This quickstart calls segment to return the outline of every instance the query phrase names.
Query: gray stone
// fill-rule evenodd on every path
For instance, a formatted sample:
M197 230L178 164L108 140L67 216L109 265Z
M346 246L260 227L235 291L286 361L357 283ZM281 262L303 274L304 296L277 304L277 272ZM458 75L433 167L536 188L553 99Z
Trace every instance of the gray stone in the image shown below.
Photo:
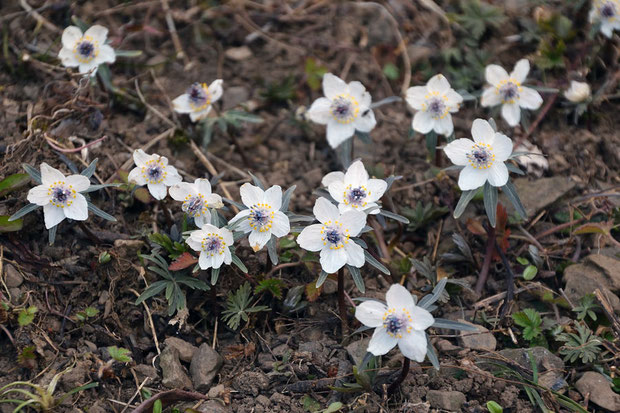
M368 345L371 337L367 337L360 340L356 341L349 344L346 348L346 350L354 365L359 365L365 356L367 352Z
M232 87L227 87L224 91L222 99L223 103L223 109L226 110L231 109L249 100L250 96L249 90L243 86L230 86Z
M488 351L494 351L496 347L497 342L493 334L489 332L489 330L482 326L471 323L464 320L459 320L459 322L476 327L478 331L474 332L472 331L459 331L459 342L462 347L475 350Z
M9 288L15 288L20 286L23 282L23 277L20 272L16 270L14 266L10 264L5 264L4 269L6 286Z
M232 412L231 408L216 400L208 400L199 407L197 411L204 413L230 413Z
M148 384L152 384L158 377L157 370L153 366L146 364L140 364L133 368L137 376L139 381L142 381L148 377L150 380Z
M451 411L459 411L461 407L466 401L466 397L462 392L455 391L429 390L427 394L427 400L431 407Z
M163 375L162 384L163 386L171 389L180 388L186 388L193 389L192 383L180 361L178 350L173 347L166 347L162 352L160 356L160 367L162 371L162 377Z
M564 367L564 363L562 359L552 353L547 349L543 347L532 347L534 348L511 349L507 349L499 351L500 355L516 363L524 369L531 370L531 366L529 354L531 354L535 361L539 372L552 371L558 371L560 374Z
M593 264L601 270L603 271L608 281L608 287L613 291L620 291L620 269L619 271L620 260L612 257L600 254L593 254L586 257L586 261Z
M208 397L212 399L219 398L225 391L225 387L223 384L219 384L211 387L208 392Z
M601 373L589 371L585 373L576 383L575 386L580 393L585 397L589 397L590 401L601 407L613 412L617 412L620 411L620 394L615 393L611 388L611 385Z
M189 363L192 359L196 351L198 351L197 347L179 338L175 337L169 337L165 339L164 343L168 346L176 348L178 351L180 360Z
M240 61L245 60L253 56L253 54L250 48L246 46L242 46L238 47L230 48L225 51L225 56L230 59L236 61Z
M193 357L190 366L190 373L196 390L201 391L207 391L211 385L215 377L223 365L223 358L214 350L207 343L203 343Z
M606 296L615 312L620 314L620 298L610 290L614 287L614 280L607 276L606 272L596 265L592 264L592 261L586 260L586 263L582 263L574 264L566 268L564 272L565 292L569 299L575 304L585 295L594 293L595 289L600 289L602 293ZM602 263L604 259L596 258L594 260Z
M575 182L569 178L564 176L555 176L557 177L540 178L535 181L531 181L526 178L519 178L514 180L515 187L524 206L528 217L532 217L539 211L553 204L575 187ZM506 206L509 215L514 213L514 208L503 192L500 196L500 202Z

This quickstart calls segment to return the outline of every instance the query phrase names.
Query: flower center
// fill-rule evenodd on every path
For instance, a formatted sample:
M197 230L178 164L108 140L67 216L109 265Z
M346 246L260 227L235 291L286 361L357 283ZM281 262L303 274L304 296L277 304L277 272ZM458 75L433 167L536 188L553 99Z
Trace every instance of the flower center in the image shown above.
M57 181L50 185L48 192L48 196L51 196L50 203L59 208L64 208L70 206L73 202L76 197L76 192L71 185L66 185L65 181Z
M466 155L469 161L470 165L476 169L488 169L494 163L495 157L492 151L492 147L490 145L482 143L476 143L473 147L471 151Z
M146 163L146 166L142 167L141 170L143 176L149 184L158 184L162 182L166 178L167 174L165 167L160 161L156 160L151 160Z
M323 225L321 231L323 243L324 246L329 246L330 249L337 250L343 248L349 241L350 236L348 229L343 229L342 223L335 221L332 224L332 221L328 221L327 223Z
M600 13L602 17L607 18L611 18L616 15L616 10L615 6L612 2L608 2L604 4L600 10Z
M251 228L256 231L263 232L268 231L271 229L275 212L273 211L271 206L267 204L263 203L259 203L254 205L250 207L250 213L248 217L249 223Z
M199 216L205 213L208 207L207 203L205 203L202 195L200 194L194 196L188 195L182 205L182 210L190 216L195 217Z
M346 205L350 205L355 208L359 207L363 207L367 205L365 201L366 197L371 194L364 185L356 188L352 188L350 184L345 190L344 195L344 202Z
M196 82L189 87L186 92L189 97L189 101L190 105L194 111L200 111L205 109L210 105L211 101L211 96L208 90L208 87L205 83L201 84Z
M440 96L435 92L432 97L428 98L426 105L426 111L435 119L443 119L449 111L449 107L446 103L445 96Z
M357 117L359 113L359 105L356 99L348 94L344 94L336 97L332 100L331 111L333 116L336 121L342 124L348 124L354 121Z
M92 61L98 55L99 51L99 45L97 41L93 41L92 36L84 36L78 41L74 47L73 51L75 56L80 63L88 63Z
M508 80L503 82L498 86L497 92L501 95L502 103L515 103L515 101L519 99L521 88L520 84L513 79Z
M202 249L204 252L208 253L211 257L217 254L219 255L223 254L226 246L226 243L220 235L216 233L208 233L206 237L204 237L201 243Z
M409 333L412 331L411 322L413 321L411 316L409 312L406 308L402 308L402 311L398 311L394 308L391 308L384 314L383 319L383 326L391 337L399 338L399 339L403 337L403 333Z

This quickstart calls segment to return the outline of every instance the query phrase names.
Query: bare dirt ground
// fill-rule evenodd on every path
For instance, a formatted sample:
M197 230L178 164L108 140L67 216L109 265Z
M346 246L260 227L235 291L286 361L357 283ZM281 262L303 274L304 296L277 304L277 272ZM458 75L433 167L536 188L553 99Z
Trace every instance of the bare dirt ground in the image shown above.
M250 275L231 267L223 271L216 290L187 292L188 316L183 325L171 324L165 299L160 296L135 306L136 297L157 277L138 256L155 248L149 234L172 232L159 205L151 200L137 200L121 187L93 193L92 202L118 219L114 224L92 216L86 231L74 223L62 223L55 244L49 247L40 210L26 217L22 231L0 234L0 266L3 270L0 303L0 386L20 379L46 384L56 373L72 367L60 380L58 394L93 381L99 386L70 396L54 412L125 412L162 390L183 389L208 395L208 400L169 400L167 407L205 412L315 412L339 401L347 412L487 411L486 402L494 399L507 411L536 411L522 382L513 377L499 377L479 363L486 357L504 363L527 378L533 371L526 350L533 346L541 386L561 393L590 410L604 408L576 384L584 372L594 370L617 376L618 334L602 311L592 329L605 339L604 354L593 363L563 362L558 342L528 343L509 314L535 306L550 323L570 327L573 302L566 268L580 264L578 278L599 280L592 272L607 277L611 294L618 294L618 231L575 234L575 228L587 222L612 226L619 224L618 39L598 42L596 59L578 27L586 26L588 5L576 11L562 2L497 1L506 17L502 25L486 28L477 45L463 48L464 29L423 1L351 2L303 1L97 1L4 1L0 7L2 46L0 81L0 179L23 170L21 165L47 163L67 172L72 164L81 169L98 157L96 178L103 183L118 182L131 167L132 150L152 144L147 151L167 156L187 180L211 175L188 141L203 138L187 118L171 112L169 102L195 81L225 80L219 111L240 107L264 120L229 130L245 153L245 161L230 136L216 128L206 157L222 177L213 191L239 200L238 187L249 180L248 169L270 185L297 186L290 210L309 215L323 175L342 168L321 127L304 121L299 107L307 107L322 93L313 87L314 64L348 80L360 80L377 100L401 94L405 74L404 52L411 65L411 85L423 84L433 73L460 74L462 86L473 92L483 86L482 72L470 77L462 67L498 63L507 68L523 57L537 58L537 44L509 38L532 24L539 2L550 12L570 14L577 30L563 68L531 70L532 84L564 89L576 72L591 78L596 100L577 126L558 92L542 93L549 107L531 115L531 130L498 125L517 142L530 142L547 155L548 169L532 168L516 182L530 217L524 222L509 221L504 234L509 258L518 276L524 269L515 259L528 256L528 245L538 246L543 261L533 282L516 279L518 293L504 317L499 317L506 274L499 259L492 263L489 279L481 295L473 291L485 250L483 202L474 203L458 222L451 215L459 196L454 174L438 171L450 163L440 155L436 165L428 160L423 136L409 134L412 114L403 101L375 109L378 125L372 132L372 144L355 143L355 153L375 176L402 175L383 204L413 221L409 227L391 221L367 241L393 273L387 277L366 269L366 296L381 298L390 284L404 280L413 292L421 293L430 283L408 259L428 257L439 277L448 276L461 284L450 286L451 299L437 313L445 318L469 320L487 328L472 337L436 330L432 336L443 368L437 373L429 363L415 364L400 391L390 399L383 398L383 386L395 378L403 357L395 352L385 356L372 386L345 393L334 388L355 382L353 367L366 351L360 333L342 339L336 308L335 283L330 279L317 296L307 287L301 311L289 312L283 299L296 286L312 285L318 276L315 262L272 269L265 250L255 255L245 240L238 249ZM56 58L63 28L71 24L71 16L108 27L113 48L144 51L138 58L120 58L110 68L117 93L107 91L99 82L85 83L62 67ZM282 280L283 298L262 298L272 309L232 330L220 319L228 292L268 277ZM455 117L455 136L467 137L472 120L488 114L471 101ZM26 188L0 197L0 215L10 215L25 204ZM450 260L443 254L459 252L451 235L460 232L473 252L472 262ZM106 366L109 345L129 349L132 362ZM569 411L552 392L539 391L550 410ZM33 323L20 327L16 316L30 305L38 308ZM180 44L175 46L162 4L169 4L168 17L174 21ZM445 12L462 13L459 2L435 1ZM85 151L62 152L103 137L107 138ZM475 57L446 60L445 52L454 49ZM98 315L81 321L76 315L91 306ZM199 373L210 369L214 375L206 386ZM361 296L349 279L346 290L352 297ZM428 214L422 216L412 211L428 205ZM102 252L110 253L111 261L100 263ZM173 210L175 223L182 220L181 210ZM10 412L15 406L0 404L0 411ZM25 13L22 2L38 12ZM292 244L293 258L302 253ZM209 281L207 271L196 276Z

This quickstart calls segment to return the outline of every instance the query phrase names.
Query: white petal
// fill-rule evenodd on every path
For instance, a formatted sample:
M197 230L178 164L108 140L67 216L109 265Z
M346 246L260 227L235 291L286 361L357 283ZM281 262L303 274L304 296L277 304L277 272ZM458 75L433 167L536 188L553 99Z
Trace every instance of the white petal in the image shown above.
M357 187L368 184L367 183L369 176L362 162L358 160L350 165L345 174L344 179L344 185L352 185L353 187Z
M506 121L509 125L513 127L518 125L520 120L520 106L516 103L508 104L510 103L506 103L502 105L502 116Z
M369 203L373 203L381 198L385 192L387 188L387 182L381 179L369 179L367 184L367 188L369 192L367 195L366 201Z
M182 182L170 187L169 192L170 196L175 200L180 201L185 201L189 197L196 195L196 193L194 185L186 182Z
M426 86L415 86L407 89L406 94L406 101L413 109L418 110L422 110L424 105L426 101L426 95L428 94L428 90Z
M244 205L250 207L259 203L262 203L264 198L264 191L258 187L253 185L249 183L245 183L241 186L240 191L241 199Z
M614 26L609 21L603 20L601 23L600 29L601 33L605 35L606 37L611 38L613 35Z
M297 238L296 242L297 242L300 247L306 250L315 252L322 250L324 246L321 232L322 228L322 224L313 224L304 228Z
M426 134L432 130L434 126L434 120L430 114L424 111L418 111L414 116L412 124L412 128L419 133Z
M400 310L401 308L410 309L415 306L414 301L410 292L403 286L399 284L393 284L389 289L386 295L387 308L396 308Z
M481 99L481 105L484 107L493 107L498 105L502 103L501 97L496 87L492 86L493 87L488 87L484 89Z
M88 217L88 205L86 200L83 195L78 193L73 201L70 206L66 206L64 209L64 213L66 217L74 220L81 221L85 221Z
M355 317L365 326L374 328L383 325L383 316L387 311L387 307L383 304L377 301L373 300L363 302L356 307L355 313Z
M321 182L322 186L327 187L329 187L330 184L334 182L344 182L344 173L339 171L333 171L335 172L331 172L324 176Z
M440 94L444 94L450 89L450 85L447 79L441 74L438 74L429 79L426 86L430 92L436 92Z
M376 121L374 113L371 109L360 110L360 115L353 123L355 129L361 132L367 133L371 131L376 125Z
M284 213L280 211L276 211L274 215L273 222L271 230L272 234L279 238L288 235L290 231L290 222L288 217Z
M142 173L141 168L142 167L135 167L129 172L128 177L128 182L130 183L134 183L140 186L145 185L147 183L145 178Z
M398 346L403 355L409 359L419 362L423 362L427 352L427 342L425 332L415 330L410 333L405 334L403 338L398 340Z
M198 215L194 217L194 221L196 226L200 228L201 227L211 222L211 213L207 210L199 215Z
M190 247L191 248L196 251L200 251L202 250L202 246L201 241L194 236L192 236L195 232L199 232L197 231L193 231L189 238L185 241Z
M199 111L193 111L189 113L190 119L192 122L196 122L206 118L210 112L212 108L211 104L204 109Z
M446 100L447 98L447 103L450 107L450 112L454 112L458 111L460 105L463 101L463 97L458 93L450 88L445 94Z
M512 154L513 148L513 143L511 139L505 135L500 133L496 133L492 147L493 147L493 153L495 156L495 162L504 162Z
M64 67L77 67L81 64L80 63L75 56L72 49L67 48L63 47L60 51L58 55L59 58Z
M145 167L147 163L148 162L152 160L153 160L153 156L146 154L142 149L138 149L134 151L133 155L133 159L136 166L141 167Z
M459 176L458 183L459 188L463 191L469 190L473 190L483 186L487 179L487 174L486 170L476 169L468 165L461 171Z
M487 82L493 86L497 86L499 84L503 81L509 79L509 76L505 69L498 65L493 64L486 67L485 72L485 77Z
M333 119L331 108L332 101L329 98L321 97L314 101L313 103L306 113L306 117L316 123L323 125L327 124L329 121Z
M381 211L379 204L375 202L368 202L365 208L364 209L364 213L368 214L373 215L379 214Z
M382 327L377 327L369 343L367 351L371 353L376 356L386 355L397 343L397 339L393 337L388 334L386 329Z
M248 217L250 213L250 209L245 209L238 212L229 222L231 224L238 223L236 222L240 221L235 227L235 231L240 231L246 233L252 231L252 228L250 227Z
M444 147L444 151L453 164L458 165L466 165L470 162L468 162L467 154L472 150L474 144L473 140L461 138L454 140Z
M447 113L444 117L439 119L435 121L434 129L437 134L447 136L445 137L452 135L454 128L451 114Z
M232 255L229 249L227 248L225 248L224 253L224 264L229 265L231 264L232 260Z
M201 269L205 270L212 267L213 261L211 256L204 251L201 251L199 257L199 265Z
M341 181L337 181L332 183L331 183L328 188L329 193L333 199L339 203L339 207L344 202L345 198L345 183Z
M339 212L337 207L324 197L321 197L317 199L313 208L313 213L318 221L324 224L329 221L333 222L339 219Z
M326 273L331 274L335 273L347 263L347 255L343 248L337 249L323 248L320 253L320 263L322 268Z
M350 138L354 135L355 131L355 127L353 123L345 124L341 124L335 121L331 121L327 123L327 140L330 146L334 149L340 145L341 143Z
M472 124L471 132L474 142L478 143L491 144L493 143L495 136L495 131L488 121L481 119L475 119Z
M57 225L66 218L63 209L64 208L57 207L50 203L43 207L44 214L44 218L46 229L49 229Z
M370 106L371 101L371 97L362 83L358 81L352 81L347 85L349 90L349 94L362 106L366 107Z
M522 89L519 98L519 106L527 109L534 110L538 109L542 104L543 100L540 94L536 90L526 87L522 87Z
M343 214L350 211L357 210L349 205L343 203L339 203L338 206L338 207L340 214Z
M208 91L211 95L211 103L213 103L218 100L220 99L223 94L223 80L221 79L215 79L208 87Z
M212 190L210 182L208 179L200 178L199 178L194 181L195 187L198 190L196 191L206 197L210 195L211 195Z
M60 181L64 181L65 177L60 171L48 165L47 163L43 162L40 166L41 178L42 184L47 186L51 185L55 182Z
M90 36L92 37L94 41L98 41L101 45L102 44L104 43L107 37L108 31L108 29L100 25L92 25L84 34L84 36Z
M226 258L226 253L229 249L225 249L223 254L218 254L213 256L212 259L212 267L216 269L221 267L224 262Z
M271 237L271 231L266 231L262 232L254 230L250 232L248 239L250 246L256 252L263 248L266 243L268 242Z
M205 196L205 201L207 204L209 208L221 208L224 206L220 195L211 193Z
M84 191L90 187L90 180L86 176L78 174L66 176L65 180L66 184L71 185L75 191L80 192Z
M526 79L530 69L530 62L526 59L520 59L516 64L513 70L509 76L514 79L519 83L523 83Z
M359 234L366 224L366 215L364 212L356 210L352 210L346 212L342 214L338 220L342 224L344 229L349 229L349 235L354 237Z
M34 187L29 190L27 196L27 200L31 203L36 204L40 206L44 206L50 202L51 196L49 192L49 185L39 185Z
M190 104L189 98L189 94L182 94L173 100L172 103L174 110L178 113L184 114L193 112L193 110Z
M220 237L221 235L224 240L224 241L227 245L229 247L233 245L234 241L233 233L229 230L225 228L220 228L219 231Z
M99 64L104 63L114 63L116 59L116 55L113 48L107 44L103 44L105 45L100 46L99 55L97 56L97 60Z
M352 241L350 241L345 245L344 249L347 255L347 264L351 266L359 268L363 266L365 262L365 258L364 251L361 246L356 243Z
M96 75L98 68L99 65L96 60L92 60L91 62L87 63L80 63L78 67L78 72L83 75L87 75L91 77L93 77Z
M275 210L280 210L282 203L282 190L280 186L274 185L266 190L264 194L264 202L268 204Z
M183 180L182 179L177 170L174 166L168 165L167 165L165 169L166 169L166 177L165 177L163 182L166 186L170 186L175 185L181 182Z
M508 179L508 171L506 165L502 162L496 162L488 169L488 173L487 178L490 184L496 187L502 187L507 183Z
M166 197L167 193L167 189L166 185L162 183L155 184L151 183L146 184L150 193L155 199L160 200L164 199Z
M434 324L435 320L431 313L423 308L416 306L409 309L412 319L411 326L416 330L425 330L430 327Z
M78 27L74 26L69 26L64 29L61 40L63 47L71 50L82 37L82 31Z
M327 98L332 99L337 96L343 94L347 92L347 84L341 79L334 75L330 73L326 73L323 77L322 85L324 94Z

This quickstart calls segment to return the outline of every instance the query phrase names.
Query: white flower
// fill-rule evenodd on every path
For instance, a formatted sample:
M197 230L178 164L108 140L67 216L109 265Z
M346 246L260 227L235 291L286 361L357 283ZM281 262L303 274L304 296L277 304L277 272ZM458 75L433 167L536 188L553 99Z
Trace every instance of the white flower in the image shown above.
M576 103L581 103L586 101L590 98L591 94L591 89L588 83L584 82L580 82L572 80L569 88L564 92L564 96L571 102Z
M185 93L174 99L172 103L175 111L182 114L189 113L191 121L195 122L204 118L209 114L212 108L212 104L222 97L223 91L222 84L224 80L217 79L208 86L204 83L194 83L187 89Z
M320 251L320 264L326 273L335 273L346 264L356 267L362 267L365 262L364 250L350 238L359 235L366 223L366 214L360 211L352 210L340 214L337 207L326 199L321 197L316 202L313 209L313 213L320 224L310 225L303 229L296 241L300 247L309 251Z
M69 26L63 31L62 38L62 47L58 55L62 63L66 67L77 67L80 74L89 74L93 76L97 73L98 66L104 63L114 63L116 58L115 52L111 46L105 44L108 32L108 28L98 25L91 26L84 34L77 26Z
M543 102L542 98L538 92L530 88L522 86L530 70L530 65L528 59L523 59L518 61L510 75L501 66L495 65L491 65L487 66L485 72L486 80L491 86L484 89L481 100L481 105L488 108L502 104L502 116L510 126L517 126L521 117L520 108L535 110L539 108Z
M209 224L211 219L209 208L221 208L223 204L221 196L212 193L209 180L200 178L193 183L182 182L173 186L169 190L170 196L177 201L183 201L182 210L188 215L194 218L195 224L199 228L206 224Z
M158 200L165 199L167 192L167 187L181 183L182 180L175 167L168 165L168 158L156 154L150 155L146 154L142 149L138 149L133 152L133 157L136 167L129 172L128 181L141 185L147 185L149 191L154 198Z
M250 245L255 251L259 251L270 239L272 234L278 238L287 235L290 231L290 225L288 217L280 210L282 206L282 191L280 186L275 185L264 191L260 188L245 182L241 187L240 191L242 202L249 208L239 212L231 221L232 224L241 219L237 229L245 233L250 233L248 240Z
M606 37L611 38L614 30L620 30L620 0L594 0L589 16L590 23L600 23L600 30Z
M407 89L406 96L406 100L409 105L417 111L412 122L412 128L419 133L426 134L433 130L438 134L446 136L452 135L454 128L451 113L458 112L460 104L463 102L463 97L451 88L449 83L443 75L437 74L430 79L425 86L417 86Z
M354 81L347 84L341 79L330 73L323 75L323 91L325 96L314 101L307 113L308 118L318 124L327 125L327 140L332 148L336 148L343 142L354 135L356 130L367 133L375 127L376 123L373 111L370 109L371 95L359 81Z
M473 139L457 139L448 144L444 149L445 153L455 165L465 166L460 173L458 184L463 191L476 189L484 185L487 180L492 185L498 187L504 186L508 180L508 171L504 162L512 155L513 144L510 138L503 134L495 131L487 121L482 119L475 119L471 131Z
M371 300L362 303L356 307L355 317L366 326L376 328L369 344L367 351L376 356L387 354L391 349L397 345L404 356L418 362L424 361L427 351L427 342L425 330L434 324L434 317L426 310L415 305L413 298L407 289L399 284L395 284L390 287L386 295L387 306L377 301Z
M199 267L204 270L210 268L218 269L223 264L229 265L233 259L229 249L233 242L233 235L231 231L225 228L218 228L210 224L205 224L202 228L191 232L189 237L186 241L189 246L194 250L200 252L199 257Z
M81 193L89 188L90 184L89 179L85 176L77 174L65 177L61 172L45 163L42 163L40 167L42 184L29 190L27 197L28 201L43 207L45 225L48 230L57 225L66 218L81 221L87 220L88 215L88 207L86 199Z
M370 209L367 213L372 214L378 214L380 211L377 201L382 197L387 188L387 184L384 180L378 179L369 179L369 176L362 162L358 160L352 163L347 170L346 174L341 172L332 172L326 175L322 181L323 186L327 187L332 198L338 202L338 207L341 213L358 209L365 212Z

